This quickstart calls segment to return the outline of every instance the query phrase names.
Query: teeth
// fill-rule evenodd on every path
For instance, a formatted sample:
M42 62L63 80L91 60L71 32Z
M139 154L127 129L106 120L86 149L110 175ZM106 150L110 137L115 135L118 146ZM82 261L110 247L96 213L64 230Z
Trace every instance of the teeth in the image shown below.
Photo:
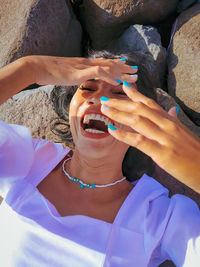
M85 115L84 118L83 122L84 124L88 124L89 122L89 120L99 120L104 122L105 124L106 125L111 124L111 121L107 118L99 114L87 114L89 115Z
M87 115L84 117L83 123L86 124L90 123L89 122L89 119Z
M93 133L104 133L106 132L98 130L92 129L85 129L85 131Z

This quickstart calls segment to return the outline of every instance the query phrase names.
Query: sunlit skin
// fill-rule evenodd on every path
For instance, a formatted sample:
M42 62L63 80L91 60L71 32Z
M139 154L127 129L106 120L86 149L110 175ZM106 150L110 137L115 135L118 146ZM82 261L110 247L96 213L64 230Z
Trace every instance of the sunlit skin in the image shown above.
M101 112L101 107L100 98L103 94L105 97L128 100L128 98L122 89L122 85L114 86L101 80L91 80L84 83L78 88L72 99L69 112L71 131L76 148L71 161L68 166L69 170L75 177L79 177L84 181L91 184L105 184L113 182L123 177L121 168L123 159L129 146L123 142L119 141L109 134L106 137L99 139L85 137L81 132L81 123L80 123L82 115L89 110L92 110L92 113L96 113ZM119 128L127 129L127 126L115 122L113 123ZM130 183L126 181L121 183Z
M65 167L69 174L91 184L105 184L113 182L123 177L121 169L124 156L129 146L135 147L149 156L163 169L180 181L200 194L200 163L200 140L189 131L175 116L175 107L166 112L154 101L141 94L135 86L137 69L126 64L119 59L107 59L99 58L95 59L54 57L44 56L28 56L15 61L0 70L0 103L3 103L10 97L32 83L62 85L71 86L80 84L90 90L78 89L72 100L70 107L70 116L71 128L76 148L72 159L68 161ZM80 189L78 185L66 178L62 170L62 161L56 168L44 178L38 187L39 191L54 205L62 216L74 214L83 214L110 222L112 223L125 198L134 186L126 180L112 187L91 189ZM82 131L80 127L80 119L86 110L93 109L97 112L101 112L112 120L117 129L116 131L109 130L109 135L105 134L105 138L88 138ZM119 85L115 78L131 83L128 87ZM110 97L109 101L100 103L100 96ZM91 79L98 79L100 80L86 82ZM107 105L110 110L106 109L102 105Z

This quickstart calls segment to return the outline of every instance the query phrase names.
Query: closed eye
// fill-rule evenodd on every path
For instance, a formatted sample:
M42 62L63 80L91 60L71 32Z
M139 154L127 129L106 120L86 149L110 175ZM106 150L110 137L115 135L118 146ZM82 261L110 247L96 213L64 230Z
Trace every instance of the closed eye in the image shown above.
M96 91L94 89L86 87L81 86L80 89L81 90L92 91Z

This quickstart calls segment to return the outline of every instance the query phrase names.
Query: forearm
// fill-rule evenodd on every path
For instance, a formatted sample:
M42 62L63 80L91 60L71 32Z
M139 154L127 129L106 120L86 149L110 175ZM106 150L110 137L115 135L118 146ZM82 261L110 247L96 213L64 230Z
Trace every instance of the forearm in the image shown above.
M29 85L34 83L34 74L32 70L30 61L28 56L19 59L9 64L1 69L0 70L0 104L4 103L5 101Z

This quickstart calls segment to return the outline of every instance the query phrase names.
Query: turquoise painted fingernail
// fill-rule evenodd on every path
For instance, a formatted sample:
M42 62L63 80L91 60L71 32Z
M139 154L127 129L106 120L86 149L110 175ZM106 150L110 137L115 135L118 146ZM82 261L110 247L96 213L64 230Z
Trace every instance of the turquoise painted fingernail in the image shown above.
M131 66L132 68L137 69L138 69L138 66Z
M126 58L122 58L119 60L123 61L126 61Z
M114 80L120 84L123 82L119 79L117 78Z
M176 114L178 114L179 108L179 106L176 106Z
M100 100L103 101L109 101L111 99L104 96L101 96Z
M136 74L129 75L133 78L138 78L138 75L137 74Z
M126 81L123 82L123 83L126 87L130 87L131 85Z
M115 131L116 129L117 131L117 128L111 124L108 124L108 128Z

